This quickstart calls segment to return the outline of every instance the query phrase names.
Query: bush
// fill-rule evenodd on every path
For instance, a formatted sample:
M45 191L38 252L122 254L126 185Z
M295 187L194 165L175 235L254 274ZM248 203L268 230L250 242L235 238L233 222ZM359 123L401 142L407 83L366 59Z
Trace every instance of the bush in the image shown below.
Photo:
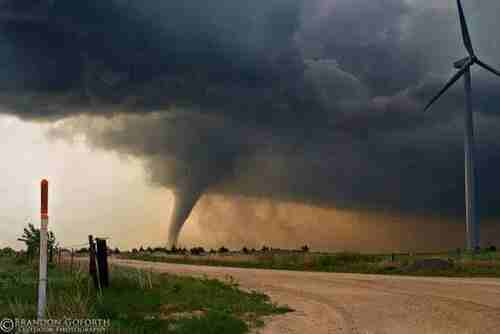
M218 252L221 253L228 253L229 251L230 250L223 246L219 248Z
M88 248L81 248L75 252L78 254L84 254L88 253Z
M377 256L365 254L355 253L346 252L342 252L334 255L337 261L345 264L350 263L371 262L371 263L376 262L379 260Z
M248 251L247 247L243 247L242 250L242 251L244 254L248 254L249 253L249 249Z
M496 252L497 250L496 246L492 245L488 247L488 251L492 252Z
M351 265L357 265L365 263L372 263L377 262L381 259L374 255L367 255L356 253L344 252L331 255L324 255L320 256L315 260L316 266L323 267L336 267L334 266L345 267Z
M205 253L205 251L203 247L195 247L190 249L190 253L193 255L200 255Z
M314 260L316 265L316 266L323 267L329 267L334 266L337 264L335 260L335 257L330 255L324 255L320 256Z
M309 247L306 245L305 245L301 247L301 250L304 252L308 252L309 251Z
M9 257L16 255L16 253L12 248L8 247L1 249L0 250L0 256Z

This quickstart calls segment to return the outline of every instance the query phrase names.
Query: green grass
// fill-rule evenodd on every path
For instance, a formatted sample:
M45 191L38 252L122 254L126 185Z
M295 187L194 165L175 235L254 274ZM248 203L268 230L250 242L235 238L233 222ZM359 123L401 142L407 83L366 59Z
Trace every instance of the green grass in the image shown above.
M111 319L111 333L246 333L251 328L262 324L262 316L289 312L290 309L272 304L267 296L256 292L242 292L234 282L226 283L217 280L180 277L112 266L110 287L98 294L91 284L85 271L75 270L72 274L67 267L52 265L49 269L48 304L48 319L76 318ZM21 263L10 257L0 257L0 319L4 317L32 319L36 319L36 297L37 293L36 270L32 265Z
M121 257L146 261L205 265L250 268L310 271L401 275L424 276L473 277L500 277L500 253L484 250L478 253L462 252L460 254L456 252L412 255L406 254L395 254L393 259L390 254L364 254L345 252L330 254L289 252L291 253L259 253L246 260L230 260L215 259L208 256L187 256L167 257L143 253L137 254L122 254ZM413 266L418 260L437 258L452 262L452 267L440 269L420 268Z

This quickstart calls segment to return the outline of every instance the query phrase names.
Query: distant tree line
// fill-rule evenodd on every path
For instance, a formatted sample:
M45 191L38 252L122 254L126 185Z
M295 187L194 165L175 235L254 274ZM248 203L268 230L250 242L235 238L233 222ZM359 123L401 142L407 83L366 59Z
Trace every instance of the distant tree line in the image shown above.
M195 247L188 249L184 247L178 247L174 246L170 248L164 247L147 247L141 246L138 248L133 248L130 252L134 254L142 254L147 253L151 254L156 253L172 254L183 255L197 255L216 254L239 253L248 254L260 252L260 253L273 252L287 251L304 252L309 252L309 248L306 244L297 250L287 250L276 248L272 248L265 245L258 250L254 248L247 248L246 246L241 249L241 251L233 251L226 247L222 245L220 248L207 250L202 247ZM115 249L114 254L120 254L120 250Z

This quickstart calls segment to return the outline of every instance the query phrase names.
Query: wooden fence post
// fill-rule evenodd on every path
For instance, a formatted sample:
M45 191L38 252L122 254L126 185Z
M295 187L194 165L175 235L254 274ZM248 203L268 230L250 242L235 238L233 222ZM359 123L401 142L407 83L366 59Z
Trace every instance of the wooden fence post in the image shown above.
M103 287L108 287L109 285L109 278L108 263L107 258L108 254L106 240L102 239L96 239L97 247L97 255L99 274L99 280L102 288Z
M70 272L73 273L74 257L74 250L72 247L71 252L70 268Z
M97 274L96 257L95 250L95 246L92 235L89 235L89 273L93 280L96 289L99 289L99 283Z
M49 254L49 263L53 263L54 249L55 246L52 245L52 246L48 248Z

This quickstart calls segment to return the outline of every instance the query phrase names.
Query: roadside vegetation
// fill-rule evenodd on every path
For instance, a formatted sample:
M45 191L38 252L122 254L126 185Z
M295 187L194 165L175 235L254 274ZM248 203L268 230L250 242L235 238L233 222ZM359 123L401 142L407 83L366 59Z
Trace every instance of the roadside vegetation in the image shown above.
M426 276L477 277L500 277L500 254L494 246L473 252L466 252L459 249L443 253L413 254L409 253L389 254L364 254L348 252L330 253L317 253L309 252L309 246L304 246L298 250L280 250L264 247L259 250L249 250L245 247L240 251L230 251L223 247L223 251L202 251L202 247L192 248L196 251L153 249L149 251L141 251L123 252L118 256L122 258L148 261L161 262L251 268L334 272Z
M244 333L263 324L262 316L289 312L290 309L272 304L267 296L256 292L245 292L240 290L235 282L224 283L218 280L181 277L112 266L110 272L110 287L101 291L95 290L87 272L87 268L71 267L67 264L49 264L48 300L47 317L51 319L82 319L86 318L111 320L111 327L108 333L208 333ZM37 265L28 261L25 255L8 250L0 250L0 318L36 319L37 279Z

